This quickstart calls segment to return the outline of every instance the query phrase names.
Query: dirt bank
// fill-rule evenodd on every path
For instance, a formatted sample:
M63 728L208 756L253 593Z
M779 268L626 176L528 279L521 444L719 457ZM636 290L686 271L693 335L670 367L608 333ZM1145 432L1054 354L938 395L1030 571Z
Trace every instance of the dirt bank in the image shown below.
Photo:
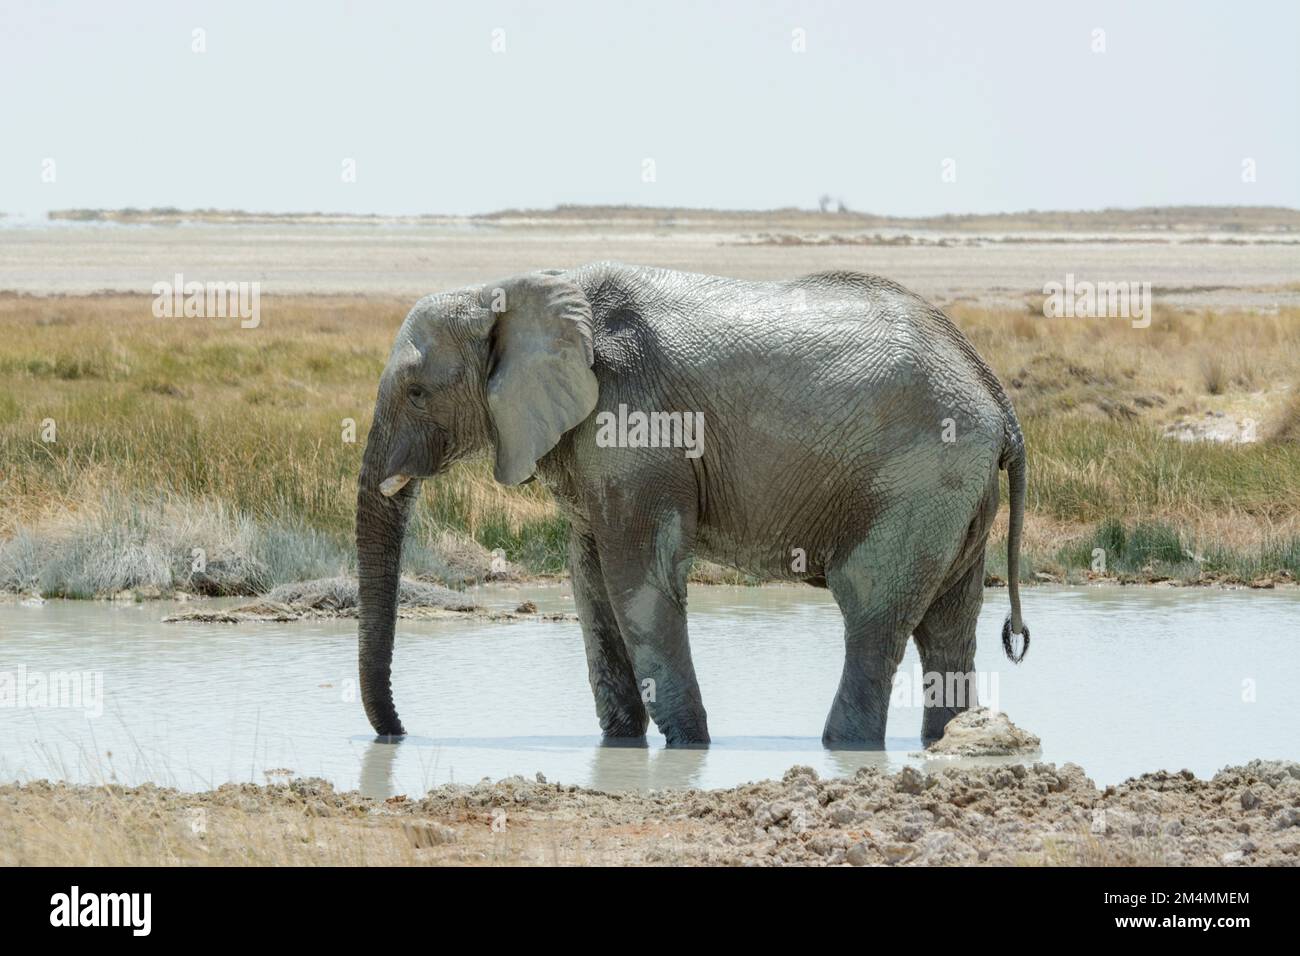
M356 618L358 614L358 587L356 578L341 576L280 586L254 601L234 607L221 609L200 608L181 612L163 618L164 623L240 623L281 622L330 618ZM541 613L532 602L524 602L511 611L492 610L474 602L463 593L425 582L402 577L398 597L398 616L404 618L435 619L470 619L500 621L530 620L577 621L577 615L557 612Z
M1099 791L1078 766L1041 764L888 774L874 768L859 770L852 779L821 780L807 767L794 767L780 779L720 790L607 793L519 777L437 788L421 798L368 799L354 792L339 793L322 780L298 779L270 786L228 785L199 795L158 788L84 787L44 782L0 787L0 865L121 864L531 864L816 865L1296 865L1300 864L1300 763L1256 760L1201 781L1188 772L1157 771Z
M1023 293L1041 291L1048 278L1126 276L1151 282L1161 303L1178 308L1275 310L1300 304L1300 290L1294 285L1296 248L1293 235L1263 234L1221 237L1214 230L1156 236L1112 231L1030 236L1028 241L997 241L1007 230L995 225L976 233L948 228L925 238L959 237L961 241L941 247L902 239L891 227L863 224L869 238L884 227L898 244L861 245L842 241L862 232L835 218L821 222L737 221L691 222L594 220L567 226L528 218L467 227L459 224L304 222L283 226L197 222L184 226L76 227L54 224L0 230L0 289L40 295L110 291L148 293L160 278L158 262L202 281L258 277L263 294L358 294L414 298L483 281L491 277L607 259L752 279L786 278L829 269L868 270L888 277L941 304L963 300L993 306L1020 305ZM767 244L762 235L774 231L797 234L792 244ZM920 240L917 230L907 226L906 236Z

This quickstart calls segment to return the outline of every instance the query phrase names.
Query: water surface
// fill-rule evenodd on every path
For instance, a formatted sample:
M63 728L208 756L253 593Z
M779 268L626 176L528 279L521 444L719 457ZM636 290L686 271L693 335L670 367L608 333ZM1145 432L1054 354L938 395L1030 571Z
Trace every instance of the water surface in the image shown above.
M411 737L397 746L375 743L355 691L355 621L278 624L206 625L160 623L175 605L50 601L41 606L0 605L0 673L40 677L55 672L94 672L103 683L97 707L90 682L79 706L0 706L0 780L149 781L202 790L229 781L265 782L283 770L375 794L416 793L443 782L542 772L550 780L610 789L725 786L779 775L794 764L809 764L823 774L851 774L858 766L919 764L921 706L911 695L920 661L909 644L884 753L826 752L819 737L843 664L842 620L828 593L810 588L693 588L690 597L692 647L715 744L706 751L669 751L652 731L647 748L601 748L577 623L400 622L394 676L396 703ZM1152 769L1190 769L1203 776L1253 757L1300 758L1297 703L1288 696L1300 683L1300 593L1177 589L1032 589L1024 599L1033 647L1020 667L1005 661L998 638L1006 606L1006 590L989 590L980 626L981 694L1043 740L1042 760L1079 763L1103 786ZM479 600L505 608L531 598L543 609L573 609L568 586L482 589Z

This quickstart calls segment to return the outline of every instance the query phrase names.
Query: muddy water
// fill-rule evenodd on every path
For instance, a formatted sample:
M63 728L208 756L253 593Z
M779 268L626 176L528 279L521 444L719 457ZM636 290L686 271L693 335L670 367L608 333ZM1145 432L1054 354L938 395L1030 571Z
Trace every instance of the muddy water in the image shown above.
M920 764L919 660L910 645L896 689L885 753L826 752L818 740L842 662L841 618L827 593L807 588L693 588L690 596L692 645L715 744L706 751L668 751L653 733L647 749L600 748L578 625L546 623L401 622L395 668L396 702L411 737L398 746L374 743L355 692L355 621L239 626L159 623L173 606L62 602L0 606L0 780L151 781L187 789L204 789L228 781L267 782L281 772L320 777L376 795L417 793L434 784L518 773L606 789L722 786L771 777L800 762L827 774L846 774L865 764ZM1295 688L1300 685L1300 592L1110 589L1032 590L1024 602L1035 640L1024 665L1007 664L997 638L1006 603L1005 591L988 591L977 660L981 696L1043 739L1042 760L1079 762L1100 785L1149 770L1189 768L1201 776L1253 757L1300 758ZM508 608L529 597L544 609L573 607L567 586L479 591L482 602ZM62 689L50 685L54 672L86 674Z

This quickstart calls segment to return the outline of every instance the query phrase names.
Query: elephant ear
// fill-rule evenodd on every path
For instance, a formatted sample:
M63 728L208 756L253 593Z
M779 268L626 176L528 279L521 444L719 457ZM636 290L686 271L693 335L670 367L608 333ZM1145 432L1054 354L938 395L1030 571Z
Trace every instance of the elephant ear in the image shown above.
M598 382L591 368L593 361L591 308L585 296L575 285L553 274L532 274L483 288L484 303L492 312L490 368L487 385L487 403L496 435L495 479L505 485L519 484L533 475L537 461L554 448L562 436L589 416L598 400Z

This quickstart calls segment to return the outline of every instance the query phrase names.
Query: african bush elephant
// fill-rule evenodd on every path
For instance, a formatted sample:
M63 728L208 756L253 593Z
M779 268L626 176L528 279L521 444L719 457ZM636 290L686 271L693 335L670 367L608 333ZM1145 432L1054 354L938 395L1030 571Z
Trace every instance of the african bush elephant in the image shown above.
M1008 579L1011 609L1003 628L1004 651L1017 662L1029 645L1016 588L1025 490L1025 455L1019 423L996 377L946 315L893 282L862 274L832 271L785 282L756 282L602 262L570 270L528 274L419 300L404 320L382 376L359 479L356 532L360 586L359 667L364 710L379 735L402 735L390 684L402 537L419 481L478 451L493 455L495 480L510 486L539 478L571 522L569 560L599 724L606 738L639 738L652 718L671 746L707 744L710 736L687 637L687 575L695 553L764 578L800 581L829 589L846 619L844 668L822 736L827 747L882 747L892 682L909 636L915 637L924 671L973 680L976 619L981 606L986 542L999 503L999 469L1009 475ZM972 699L927 701L922 732L930 740ZM1012 634L1024 637L1019 657L1013 653Z

